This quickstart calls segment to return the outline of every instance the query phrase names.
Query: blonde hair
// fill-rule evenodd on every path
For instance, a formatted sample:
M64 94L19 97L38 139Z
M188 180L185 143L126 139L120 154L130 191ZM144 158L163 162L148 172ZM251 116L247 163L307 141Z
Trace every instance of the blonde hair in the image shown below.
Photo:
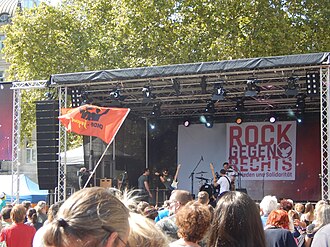
M137 213L131 212L129 220L131 230L129 235L128 242L129 246L133 246L154 247L166 247L170 244L165 234L161 230L157 228L152 220L145 217Z
M44 235L44 240L45 246L50 246L61 247L68 246L72 247L77 246L92 247L104 244L113 232L117 232L120 239L125 239L129 231L129 224L128 220L129 216L129 211L125 205L117 198L111 190L100 187L93 187L80 190L67 199L60 208L56 218L53 222L47 225L47 229Z

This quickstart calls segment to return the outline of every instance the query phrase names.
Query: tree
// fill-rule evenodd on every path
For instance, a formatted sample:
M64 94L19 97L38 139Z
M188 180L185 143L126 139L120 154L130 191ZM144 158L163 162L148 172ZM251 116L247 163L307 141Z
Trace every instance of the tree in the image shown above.
M239 0L157 0L68 0L57 8L43 4L31 10L25 10L14 18L11 25L4 26L6 36L4 52L7 61L11 64L8 73L10 80L20 80L47 79L51 74L81 71L196 62L304 53L326 51L330 51L330 44L327 40L330 3L326 0L315 1L299 0L288 1L276 0L243 1ZM23 110L27 112L31 106L31 101L39 97L27 97ZM32 113L23 124L24 133L29 130L28 126Z

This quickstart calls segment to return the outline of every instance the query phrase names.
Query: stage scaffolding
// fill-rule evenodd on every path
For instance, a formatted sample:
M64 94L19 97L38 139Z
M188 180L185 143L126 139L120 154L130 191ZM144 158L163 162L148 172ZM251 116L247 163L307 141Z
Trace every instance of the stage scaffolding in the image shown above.
M321 193L322 199L327 200L330 198L329 192L330 152L330 125L329 121L330 117L330 63L329 58L321 65L311 65L310 67L314 69L318 68L320 71L320 112L321 134L321 172L320 176L321 184ZM13 96L13 125L12 136L13 140L12 145L12 195L15 195L17 201L19 198L19 183L20 163L19 159L20 155L20 137L21 105L21 91L29 89L43 89L47 87L49 82L45 80L38 80L40 81L12 82ZM59 153L64 152L64 162L61 162L60 157L58 163L58 185L55 189L56 194L55 201L66 200L66 158L67 136L65 129L60 124L59 131ZM68 97L68 89L73 85L50 85L57 89L60 110L67 107ZM15 183L17 183L17 190L13 192ZM281 71L281 68L274 68L273 71ZM308 69L308 66L301 66L305 69ZM286 67L282 70L287 70L290 68ZM79 86L78 82L73 86ZM254 73L254 71L249 71L249 73ZM262 72L261 68L258 72ZM188 77L193 75L186 75ZM120 79L116 81L119 83ZM86 84L81 83L82 86ZM241 70L239 73L243 73Z

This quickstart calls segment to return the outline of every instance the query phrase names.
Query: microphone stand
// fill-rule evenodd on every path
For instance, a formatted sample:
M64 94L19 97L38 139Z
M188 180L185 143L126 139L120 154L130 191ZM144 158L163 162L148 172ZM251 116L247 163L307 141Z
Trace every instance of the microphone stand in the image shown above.
M194 180L194 175L195 171L199 165L202 160L203 160L203 156L201 156L201 157L194 169L192 171L189 177L187 178L191 178L191 193L193 196L194 186L193 188Z

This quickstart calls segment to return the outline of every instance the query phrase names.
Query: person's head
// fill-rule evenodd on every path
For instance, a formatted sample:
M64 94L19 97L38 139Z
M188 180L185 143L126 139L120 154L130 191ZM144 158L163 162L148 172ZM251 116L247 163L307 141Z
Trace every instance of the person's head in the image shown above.
M130 233L128 239L128 246L132 246L155 247L167 247L169 244L168 240L166 236L160 229L156 227L153 221L139 214L131 212L129 220L130 228Z
M169 201L170 199L170 205L169 210L171 214L175 214L179 209L193 199L192 195L188 191L184 190L174 190L171 195Z
M293 204L290 200L284 199L280 201L280 209L282 209L288 212L288 211L292 210L293 206Z
M303 213L305 208L303 204L301 203L296 203L294 207L295 211L299 213Z
M129 210L114 194L111 190L100 187L93 187L80 190L69 197L60 208L54 221L47 225L46 231L44 235L44 240L45 246L68 247L75 247L82 246L87 247L102 246L110 247L115 246L122 247L126 245L127 240L130 229L128 220L129 216Z
M49 207L49 209L47 213L47 217L48 223L52 222L55 218L58 212L60 207L63 203L62 200L61 202L57 202L53 204Z
M266 195L259 204L262 215L266 216L270 214L271 211L276 210L278 206L277 203L277 198L274 196Z
M149 206L150 204L148 202L144 201L140 201L138 204L136 209L137 213L142 214L143 214L145 208Z
M221 169L220 172L220 176L222 176L226 175L226 170L225 169Z
M176 224L178 227L178 236L186 241L188 241L196 243L203 239L204 235L208 232L210 226L211 220L211 213L208 206L202 204L198 202L191 201L186 204L176 215Z
M197 199L199 203L204 204L206 204L206 206L209 202L209 194L205 191L200 191L198 194L198 199Z
M39 201L35 207L35 208L37 212L37 213L41 213L46 214L47 209L47 205L45 201Z
M167 168L165 168L162 170L162 174L165 176L168 176L169 173Z
M23 201L22 204L26 209L27 211L30 207L31 209L32 204L31 206L31 201Z
M289 223L289 217L287 211L280 209L278 210L273 210L269 215L266 224L268 226L272 226L281 228L285 229L289 229L290 224Z
M0 200L6 200L6 194L3 192L1 192L0 195Z
M88 170L84 167L82 167L81 169L80 167L80 172L83 173L87 171Z
M35 209L34 208L30 208L29 210L28 208L27 215L28 218L34 225L37 221L37 213Z
M145 168L143 171L143 174L147 176L151 175L150 174L150 172L149 168Z
M148 206L144 209L143 214L146 218L148 218L152 220L156 220L154 219L158 216L158 212L157 209L153 206L150 205Z
M323 200L322 200L318 202L315 207L315 217L316 227L319 228L325 225L330 223L330 207L329 203Z
M228 162L224 162L223 165L223 169L228 170L229 168L229 163Z
M309 213L313 214L314 212L314 207L312 203L308 202L305 204L305 212L303 213Z
M25 219L26 214L26 210L24 206L20 204L18 204L13 207L10 214L10 219L11 217L12 222L17 223L23 223Z
M12 208L13 207L6 206L2 208L1 212L2 220L7 222L11 222L10 215Z
M251 246L258 247L265 246L265 236L258 209L254 201L245 193L235 191L231 191L224 194L218 202L215 210L210 230L209 242L208 247L232 246L234 247L247 246Z

